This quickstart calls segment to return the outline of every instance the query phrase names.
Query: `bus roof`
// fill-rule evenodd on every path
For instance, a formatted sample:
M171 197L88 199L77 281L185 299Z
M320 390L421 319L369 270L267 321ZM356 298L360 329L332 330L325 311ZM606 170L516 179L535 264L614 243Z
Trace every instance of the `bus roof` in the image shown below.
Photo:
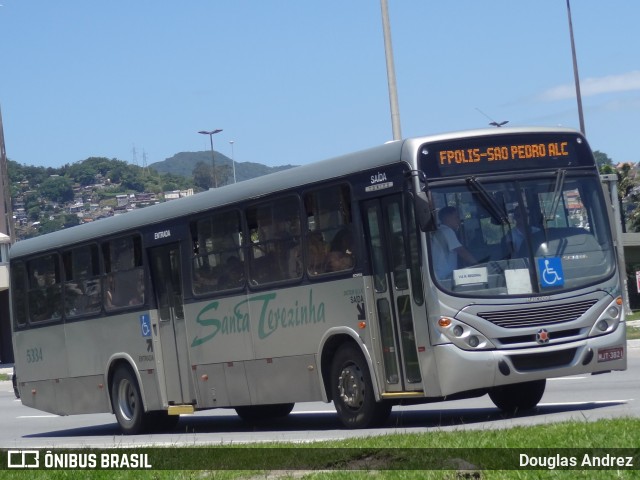
M353 173L398 161L400 157L402 142L397 141L366 150L281 171L233 184L227 185L190 196L135 210L126 213L17 242L11 247L10 256L15 258L68 245L84 243L93 239L116 235L129 229L157 224L171 219L199 213L212 208L236 203L245 200L256 199L274 192L290 189L324 179L339 178Z
M526 133L577 132L571 129L561 128L527 127L502 127L446 133L389 142L380 146L301 166L199 193L195 195L147 207L124 214L77 226L29 239L17 242L11 247L10 257L15 258L74 244L79 244L104 237L117 235L133 228L153 225L175 218L199 213L215 207L233 204L245 200L256 199L274 192L295 188L301 185L311 184L322 179L336 179L365 170L387 165L400 160L404 151L409 150L405 155L426 142L452 140L477 136Z

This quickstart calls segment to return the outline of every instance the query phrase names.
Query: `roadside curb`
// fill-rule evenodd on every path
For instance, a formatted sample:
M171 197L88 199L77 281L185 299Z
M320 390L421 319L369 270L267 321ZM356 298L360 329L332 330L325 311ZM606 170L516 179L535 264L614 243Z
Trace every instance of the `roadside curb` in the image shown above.
M629 340L627 341L627 345L628 349L640 349L640 339L635 339L633 340Z

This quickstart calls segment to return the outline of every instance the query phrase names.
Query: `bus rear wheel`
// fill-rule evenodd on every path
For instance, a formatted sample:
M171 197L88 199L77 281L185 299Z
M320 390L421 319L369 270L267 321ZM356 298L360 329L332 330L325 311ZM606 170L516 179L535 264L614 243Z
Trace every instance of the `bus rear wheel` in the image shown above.
M389 417L392 406L389 402L376 402L373 390L369 368L361 351L353 345L343 345L336 353L332 363L331 372L331 395L340 421L348 428L367 428L382 425Z
M149 416L145 413L138 383L131 369L127 367L119 367L113 375L111 387L111 399L114 412L119 425L124 434L131 435L135 435L141 433L147 429Z
M257 422L286 417L293 410L295 403L288 403L286 404L258 405L256 406L244 406L235 408L236 412L244 421L251 422Z
M493 402L500 410L511 413L533 409L540 401L544 393L546 385L546 379L540 380L506 385L495 387L489 390L489 396Z

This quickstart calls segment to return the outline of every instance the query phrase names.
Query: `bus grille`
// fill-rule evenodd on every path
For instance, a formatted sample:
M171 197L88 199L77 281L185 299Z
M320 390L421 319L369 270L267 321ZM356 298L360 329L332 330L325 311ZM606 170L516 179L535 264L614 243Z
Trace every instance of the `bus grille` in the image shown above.
M542 369L563 367L568 365L573 362L577 349L575 348L566 350L522 355L514 355L510 357L515 369L519 371L529 371Z
M515 328L541 326L572 321L577 319L585 313L590 308L597 303L597 300L586 300L578 302L561 305L554 305L529 308L478 313L478 316L493 323L498 326L506 328Z

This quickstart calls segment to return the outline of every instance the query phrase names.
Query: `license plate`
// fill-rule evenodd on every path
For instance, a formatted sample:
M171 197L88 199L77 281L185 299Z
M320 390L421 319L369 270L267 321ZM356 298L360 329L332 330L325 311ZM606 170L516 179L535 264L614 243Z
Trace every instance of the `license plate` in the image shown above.
M604 362L618 360L623 358L623 354L624 350L623 347L615 347L599 350L598 351L598 362Z

